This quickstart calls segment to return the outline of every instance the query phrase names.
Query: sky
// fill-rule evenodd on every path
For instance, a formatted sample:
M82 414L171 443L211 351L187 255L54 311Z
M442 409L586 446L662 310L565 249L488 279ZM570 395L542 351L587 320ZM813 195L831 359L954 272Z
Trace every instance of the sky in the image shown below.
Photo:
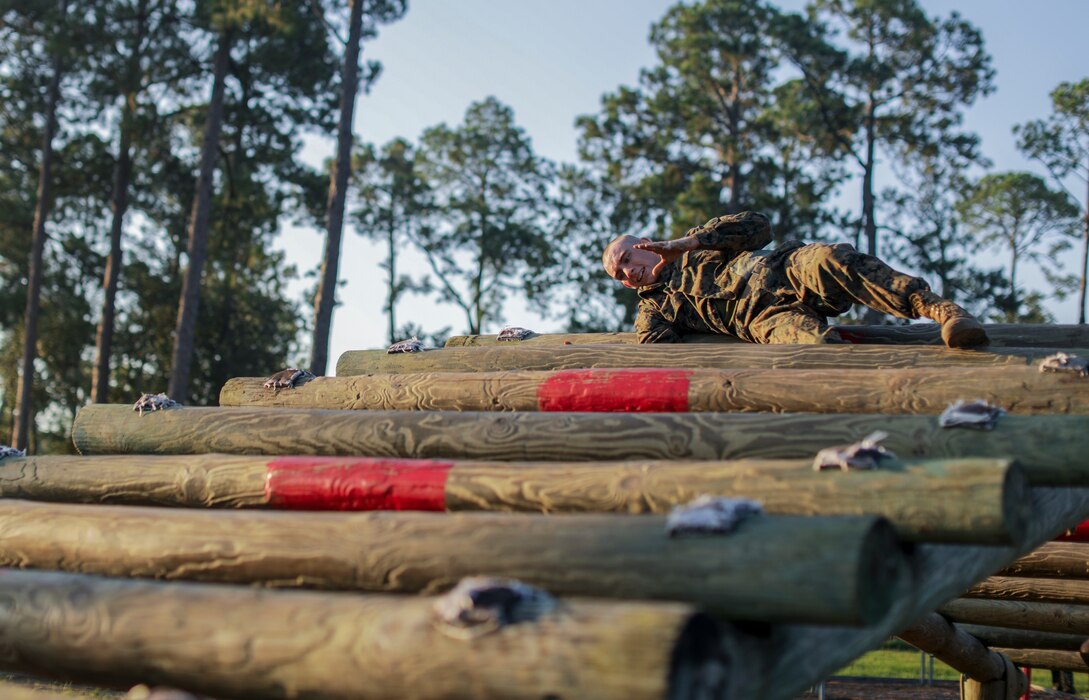
M441 123L459 125L469 104L492 95L514 109L516 123L528 133L538 154L554 161L576 162L576 117L598 112L601 97L623 85L636 85L640 69L654 65L654 54L647 40L649 29L675 2L664 0L411 0L404 19L380 28L379 36L364 45L363 58L382 62L383 73L370 92L357 100L354 124L356 139L381 145L400 135L414 142L425 128ZM983 153L993 162L992 171L1029 170L1045 176L1044 169L1019 155L1011 129L1015 124L1046 117L1051 111L1049 92L1061 82L1089 78L1089 50L1083 36L1089 21L1089 0L920 0L931 17L958 12L981 30L996 71L995 91L965 111L965 127L981 136ZM381 245L365 239L349 221L343 238L340 287L330 346L330 374L337 357L346 350L385 347L387 322L382 309L386 294ZM450 325L453 333L465 332L463 314L455 307L438 304L433 298L409 297L398 303L398 325L412 321L431 331ZM325 232L286 226L277 243L301 272L318 268ZM519 325L540 332L560 330L561 321L542 319L515 301L507 304L502 317L483 329L494 333L505 325ZM311 138L304 149L303 158L315 166L333 155L335 144L329 139ZM1077 321L1073 299L1050 305L1061 324ZM408 254L399 266L409 273L422 271L425 264L419 254ZM801 11L805 0L779 0L776 4L784 10ZM312 279L292 286L299 298ZM1077 252L1072 250L1068 267L1073 268Z

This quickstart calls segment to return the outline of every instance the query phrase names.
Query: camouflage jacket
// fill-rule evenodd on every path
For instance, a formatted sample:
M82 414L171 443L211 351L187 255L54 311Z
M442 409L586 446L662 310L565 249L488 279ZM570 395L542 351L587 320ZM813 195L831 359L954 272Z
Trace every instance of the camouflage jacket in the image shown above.
M715 218L686 233L699 239L701 249L689 252L663 270L656 283L639 289L640 300L635 328L641 343L679 342L684 332L726 333L750 340L745 333L746 319L757 300L748 284L755 271L763 272L777 255L797 246L789 246L776 251L760 250L771 241L771 230L767 217L755 212L744 212Z

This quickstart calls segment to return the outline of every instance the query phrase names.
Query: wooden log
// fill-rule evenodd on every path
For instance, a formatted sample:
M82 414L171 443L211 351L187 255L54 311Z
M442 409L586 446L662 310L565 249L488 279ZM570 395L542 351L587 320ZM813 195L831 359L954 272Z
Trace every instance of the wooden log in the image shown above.
M941 606L938 611L952 622L1081 635L1089 638L1089 606L1079 605L1002 600L958 598Z
M817 679L825 678L865 651L876 647L889 636L895 635L961 592L972 583L1049 539L1057 531L1089 516L1089 489L1051 488L1030 489L1030 506L1034 517L1030 522L1028 535L1020 545L1012 547L978 547L963 545L918 545L915 549L918 583L908 595L899 597L886 617L880 622L862 629L791 625L775 626L764 635L753 634L742 646L748 655L742 670L738 671L736 697L790 700L800 694Z
M72 427L74 445L81 454L188 454L192 453L361 455L391 457L545 461L652 459L680 460L773 459L812 459L821 448L852 443L876 430L889 433L883 444L903 459L941 459L958 457L1011 458L1020 461L1031 485L1089 483L1089 471L1083 459L1089 452L1089 431L1082 416L1004 416L993 431L939 428L935 417L868 414L682 414L327 411L312 409L227 408L178 408L140 416L127 406L94 404L81 408Z
M546 371L591 368L702 368L725 369L757 368L772 369L890 369L920 367L953 367L1026 366L1054 352L1050 349L1032 348L997 348L986 350L952 350L944 348L916 346L792 345L712 344L677 346L667 345L454 347L414 353L387 354L384 350L350 351L343 353L338 360L336 375L345 376L385 373L403 374L442 371L469 372L519 370Z
M721 615L734 618L856 624L877 620L910 578L909 566L888 523L880 518L761 516L745 522L728 536L668 536L662 516L571 515L556 517L538 515L398 513L278 513L45 504L13 500L0 502L0 565L126 576L389 592L439 592L466 576L483 575L517 578L559 594L693 602Z
M1031 668L1078 672L1089 672L1089 666L1077 652L1049 650L1009 648L1000 648L995 650L1006 656L1014 663Z
M1089 347L1089 327L1075 324L984 324L992 347L1042 347L1062 349L1069 347ZM932 323L917 323L906 325L835 325L849 342L860 344L941 345L940 327ZM497 335L451 336L445 343L446 347L497 345L539 345L638 344L637 334L629 332L610 332L606 333L550 333L536 334L522 341L497 341ZM741 343L737 337L718 334L689 334L684 337L684 343Z
M924 652L930 654L971 679L982 682L1003 679L1006 668L1004 659L988 649L976 638L960 630L939 614L933 612L898 634L901 639Z
M591 369L587 370L484 372L450 372L317 378L296 389L265 389L263 378L234 378L222 386L218 405L367 410L667 412L807 412L836 413L939 414L958 399L983 399L1016 415L1089 414L1089 378L1071 374L1043 373L1032 367L985 367L966 372L957 369L837 370L832 387L828 384L828 370Z
M0 697L4 700L73 700L74 697L78 700L78 696L73 696L70 692L62 693L47 689L39 689L25 685L5 682L0 682Z
M964 597L1019 601L1081 604L1089 604L1089 580L1083 579L1053 578L1036 578L992 576L977 584L964 593Z
M977 639L988 647L997 647L1023 649L1045 649L1077 652L1088 637L1082 635L1040 632L1033 630L1024 630L981 625L959 624L957 628Z
M0 460L0 497L48 501L201 507L355 510L415 509L456 511L664 513L703 494L752 498L761 502L767 513L789 515L878 515L889 519L901 540L1001 544L1019 541L1025 530L1027 488L1021 468L1010 461L968 459L899 464L875 471L814 471L809 461L740 460L731 462L660 462L534 463L454 462L351 457L295 457L275 458L221 455L185 456L34 456Z
M504 698L593 697L620 700L632 698L707 697L693 679L716 668L720 677L729 670L719 657L720 631L712 621L681 604L563 601L558 611L469 639L452 636L435 623L434 599L261 590L244 587L153 583L39 572L4 571L0 576L0 639L5 650L0 665L20 671L106 684L161 683L222 697L309 698L316 700L380 700L500 697Z
M1018 559L998 572L999 576L1057 578L1065 577L1083 579L1089 579L1089 544L1069 542L1050 542Z

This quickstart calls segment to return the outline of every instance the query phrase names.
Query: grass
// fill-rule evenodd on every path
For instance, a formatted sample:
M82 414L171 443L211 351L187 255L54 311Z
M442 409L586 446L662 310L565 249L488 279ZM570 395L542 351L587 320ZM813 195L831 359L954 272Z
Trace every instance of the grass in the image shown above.
M855 676L879 678L920 679L920 661L921 653L916 649L898 640L893 639L885 642L880 648L863 655L847 666L837 671L835 675L844 676ZM939 660L933 659L934 680L956 680L960 677L959 673ZM1079 695L1086 696L1089 691L1089 674L1074 673L1075 686ZM1050 671L1042 670L1034 670L1032 683L1050 688ZM927 656L927 672L931 659Z

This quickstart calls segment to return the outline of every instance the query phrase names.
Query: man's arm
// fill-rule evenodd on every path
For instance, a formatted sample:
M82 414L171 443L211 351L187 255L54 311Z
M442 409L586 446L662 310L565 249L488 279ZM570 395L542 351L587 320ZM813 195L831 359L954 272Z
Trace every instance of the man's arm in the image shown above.
M639 304L637 316L635 322L635 330L640 344L652 343L677 343L682 342L681 336L675 329L674 325L665 319L655 304L650 299L642 299Z
M681 257L684 253L697 250L713 250L736 253L761 249L772 241L769 219L764 215L757 212L745 211L735 215L725 215L712 219L703 225L689 230L684 237L667 241L651 241L635 244L634 248L651 251L659 255L663 259L655 271Z
M772 239L769 219L759 212L746 211L735 215L725 215L712 219L703 225L689 230L685 236L695 238L698 244L696 249L717 250L736 253L761 249L770 243Z

